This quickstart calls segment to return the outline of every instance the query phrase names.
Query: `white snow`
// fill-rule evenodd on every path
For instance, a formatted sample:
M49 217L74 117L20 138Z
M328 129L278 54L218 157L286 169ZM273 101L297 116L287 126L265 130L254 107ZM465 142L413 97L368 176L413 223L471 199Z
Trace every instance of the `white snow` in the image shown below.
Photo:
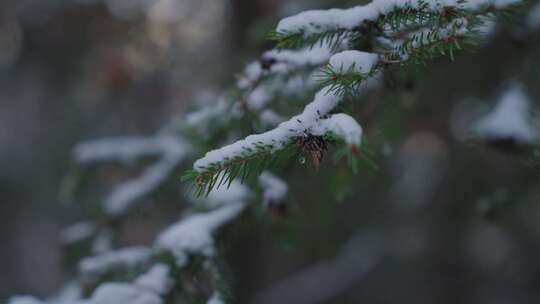
M32 297L24 296L15 297L10 299L9 304L118 304L122 303L137 304L162 304L163 301L161 297L169 292L173 285L173 281L169 274L170 270L169 267L163 264L156 264L147 272L137 277L133 283L119 282L107 282L102 284L97 287L90 298L86 300L81 299L82 293L81 287L76 283L67 285L59 295L44 302Z
M254 111L258 111L264 108L272 98L273 97L271 93L266 86L260 85L259 85L252 91L251 91L246 100L247 106L250 110Z
M345 141L349 145L359 146L361 142L362 132L361 126L357 123L355 119L347 114L340 113L338 114L334 114L330 117L326 119L321 120L318 128L313 131L313 135L323 135L328 132L332 132L337 136Z
M348 72L361 73L369 73L378 62L378 55L376 54L364 52L353 50L348 50L333 55L330 59L329 64L333 69L337 73L344 73Z
M137 277L133 283L121 282L107 282L100 285L96 288L90 298L86 300L81 299L82 291L78 284L71 284L66 287L64 291L56 297L44 302L32 297L24 296L15 297L10 299L9 304L120 304L124 303L135 304L162 304L163 300L161 297L169 292L173 285L172 279L169 275L170 268L163 264L156 264L147 272Z
M168 250L174 254L180 267L184 266L187 262L190 254L206 256L213 256L215 252L213 234L216 230L240 214L246 205L242 202L225 205L217 209L204 213L195 214L181 220L164 231L159 236L156 242L156 247Z
M207 304L225 304L225 302L222 298L220 294L217 292L215 292L212 296L207 302Z
M96 227L93 223L85 221L86 222L80 222L66 228L61 231L60 236L60 241L65 244L70 244L78 242L89 238L93 236L96 231Z
M172 288L173 284L172 280L169 276L169 267L162 264L156 264L149 271L141 275L132 283L117 282L105 283L97 287L93 293L88 304L117 304L121 303L140 304L163 304L161 296L166 294Z
M269 109L266 109L261 112L259 116L259 119L263 127L274 127L286 120L286 118L278 114L274 111Z
M102 229L94 239L92 243L92 253L95 255L101 254L110 251L112 247L113 239L113 231L109 228L104 228L106 229Z
M207 126L213 122L220 121L224 118L224 114L230 111L229 106L225 98L222 97L217 99L217 102L211 104L203 107L196 111L191 112L186 115L183 120L185 126L195 129L202 129L203 132L207 130Z
M528 26L533 29L535 30L539 30L540 28L540 3L537 3L531 10L526 20Z
M244 185L238 181L233 180L230 185L222 185L219 187L217 187L206 197L196 201L197 204L201 200L206 206L214 208L229 204L232 204L240 202L244 202L250 197L250 192L248 188Z
M271 145L268 151L272 152L280 150L291 138L300 135L309 130L318 124L322 116L327 114L337 105L341 98L335 95L330 91L330 87L325 87L318 92L312 102L306 106L302 114L293 117L289 120L282 123L272 130L259 134L249 136L232 144L219 149L207 152L205 156L194 163L194 169L200 172L205 170L208 166L215 165L222 165L226 160L238 157L248 157L256 152L255 147L261 144Z
M417 7L422 3L427 3L430 10L439 11L446 7L459 7L470 10L476 10L490 6L501 8L520 2L520 0L471 0L464 2L457 0L425 1L417 0L375 0L366 5L353 7L348 9L313 10L305 11L293 16L282 19L277 26L277 31L283 33L301 33L308 35L341 29L350 30L362 25L365 21L374 21L380 17L398 8Z
M79 264L79 270L82 274L99 275L113 268L120 267L127 267L134 266L140 263L142 263L149 259L151 255L151 250L145 247L129 247L113 251L90 257L83 258Z
M266 205L279 203L283 203L288 191L288 187L287 183L280 178L267 171L265 171L259 176L258 180L259 184L262 189L263 193L263 203Z
M129 163L150 156L159 157L156 163L145 169L140 177L128 181L119 185L105 198L104 205L105 211L112 216L118 216L124 214L135 203L144 196L156 189L172 172L176 167L189 153L191 149L189 145L182 139L176 136L164 135L159 135L152 137L124 137L91 141L77 145L74 152L76 161L83 164L87 164L105 161L119 161Z
M237 83L238 88L243 89L247 88L257 81L262 75L263 74L263 70L261 65L259 61L255 61L250 63L249 63L244 69L243 73L239 76Z
M8 303L9 304L43 304L43 302L31 296L16 296L11 298L10 299Z
M113 283L105 283L99 286L94 292L90 300L90 304L117 304L121 303L138 304L162 304L163 300L159 296L152 292L129 283L111 282Z
M138 277L135 281L134 284L140 287L148 290L158 295L165 295L172 287L174 283L172 279L169 275L170 271L169 266L162 264L155 265L147 272Z
M7 304L102 304L100 303L90 302L89 300L75 299L53 299L45 301L42 301L34 297L30 296L16 296L12 297L8 300Z
M286 96L295 96L305 94L307 90L315 87L319 84L316 80L319 70L314 70L311 74L307 75L298 75L291 77L289 77L283 85L280 85L278 89L280 93L284 94Z
M129 163L137 160L143 157L154 156L161 154L168 151L176 151L183 150L185 145L181 139L171 136L141 137L143 136L132 136L130 137L107 138L84 142L77 145L74 150L75 160L80 163L85 164L107 161L119 161Z
M77 304L81 303L83 295L83 290L80 284L75 281L71 281L61 288L61 290L53 297L47 300L47 303L52 304Z
M318 44L311 47L305 48L298 50L274 50L266 51L261 58L266 59L272 59L278 62L283 62L290 66L296 67L308 65L320 65L326 63L330 57L332 53L330 48L325 44Z
M515 84L507 91L503 94L494 109L484 117L479 120L474 127L474 131L481 137L489 140L494 139L512 139L522 143L530 143L534 141L538 138L538 130L531 124L530 109L530 102L528 97L525 93L520 85Z
M124 182L115 188L105 199L104 206L107 213L112 216L118 216L127 212L133 204L146 195L158 188L170 175L187 154L186 151L178 151L176 152L166 154L163 158L144 170L140 177Z
M481 24L476 28L484 37L489 38L491 38L494 34L496 30L496 23L494 19L489 16L481 16L479 17Z
M255 61L248 64L244 69L237 82L237 87L241 89L246 89L256 85L263 75L274 74L286 74L297 68L305 66L317 66L326 63L332 54L331 49L325 44L321 45L314 45L313 47L305 48L298 50L271 50L267 51L262 55L261 59L267 61L274 61L267 71L263 70L262 63L259 61Z

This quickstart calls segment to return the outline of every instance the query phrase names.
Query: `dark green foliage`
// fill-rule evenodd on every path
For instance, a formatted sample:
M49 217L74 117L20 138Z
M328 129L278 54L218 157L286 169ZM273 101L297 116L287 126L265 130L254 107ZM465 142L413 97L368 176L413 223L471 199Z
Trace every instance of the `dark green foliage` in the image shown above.
M359 73L355 72L355 63L348 70L343 72L341 68L336 71L336 67L328 65L320 70L319 82L323 87L329 86L329 91L334 94L340 96L354 96L358 94L359 86L371 77L373 77L377 72L377 68L372 69L369 73Z
M190 170L182 177L182 181L193 181L193 193L195 197L207 196L213 189L224 186L229 188L234 179L238 178L243 182L253 177L258 175L267 168L272 168L279 165L283 160L288 159L293 155L297 153L294 140L291 140L285 147L275 152L274 146L262 143L252 148L244 147L251 156L245 157L237 157L230 159L226 159L221 163L202 168L202 171Z
M360 35L359 32L343 29L330 31L308 35L302 32L298 33L291 33L274 31L269 33L268 38L276 42L276 49L294 49L304 47L312 47L318 44L321 45L328 45L332 50L336 50L347 40L355 40Z

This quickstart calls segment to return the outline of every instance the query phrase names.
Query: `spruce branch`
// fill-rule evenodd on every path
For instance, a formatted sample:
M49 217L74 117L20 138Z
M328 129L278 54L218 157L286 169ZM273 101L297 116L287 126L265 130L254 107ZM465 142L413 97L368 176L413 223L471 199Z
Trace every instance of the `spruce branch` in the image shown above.
M274 146L262 143L257 143L253 148L245 147L245 151L249 153L249 156L242 157L238 156L231 158L225 158L223 162L219 163L213 163L205 167L200 171L194 170L189 170L182 176L182 181L192 182L193 190L192 192L195 197L207 196L213 190L223 186L229 188L233 181L238 178L243 182L259 174L269 168L274 167L279 164L281 160L290 158L292 154L296 152L294 148L294 140L290 140L288 143L284 144L282 148L276 151Z
M276 49L296 49L304 47L312 48L318 45L321 46L325 46L334 51L338 49L345 41L353 41L359 37L359 32L355 30L339 29L312 34L307 34L302 32L294 33L283 31L271 31L267 36L268 39L276 42Z
M345 71L341 69L337 69L331 65L327 65L318 72L321 72L317 75L320 86L330 86L330 92L338 96L352 96L356 95L360 85L364 83L377 74L378 69L374 69L367 73L359 73L355 71L355 64L354 64Z
M449 1L443 6L439 2L420 0L403 3L395 2L393 6L383 0L376 0L366 5L343 10L315 11L303 12L296 16L286 18L280 22L277 29L268 35L268 39L276 41L277 48L296 48L321 44L327 44L333 47L346 40L354 41L364 38L368 39L374 35L385 37L389 36L396 37L420 29L434 29L443 27L455 19L494 14L502 16L518 11L523 7L523 1L518 0L494 4L488 0L461 0ZM321 18L325 21L317 21Z

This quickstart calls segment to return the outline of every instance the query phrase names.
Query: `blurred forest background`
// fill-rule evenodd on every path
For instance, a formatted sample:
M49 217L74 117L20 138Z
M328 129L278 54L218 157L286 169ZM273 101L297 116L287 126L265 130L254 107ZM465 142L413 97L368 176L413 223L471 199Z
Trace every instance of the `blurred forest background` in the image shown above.
M540 303L540 168L528 154L467 141L467 131L478 116L495 103L510 81L520 81L535 105L540 99L540 42L517 21L502 23L487 43L474 52L461 52L453 63L445 57L409 73L391 89L372 93L369 100L355 104L361 123L368 122L367 139L380 144L375 152L378 169L362 168L352 188L340 188L339 177L348 174L346 166L334 172L330 160L318 171L300 166L290 178L290 207L285 217L277 219L268 214L253 212L225 231L220 242L226 251L227 277L239 303L491 303ZM58 238L63 228L85 217L102 194L124 172L113 166L96 172L100 178L87 189L83 201L63 205L59 197L63 176L70 170L73 145L83 140L122 135L151 135L172 120L178 119L199 100L207 100L235 82L234 74L273 44L264 38L281 18L306 9L351 6L360 1L244 0L3 0L0 4L0 300L14 294L51 295L73 273L73 261ZM145 244L181 213L185 201L179 179L147 200L155 203L138 207L121 227L123 245Z

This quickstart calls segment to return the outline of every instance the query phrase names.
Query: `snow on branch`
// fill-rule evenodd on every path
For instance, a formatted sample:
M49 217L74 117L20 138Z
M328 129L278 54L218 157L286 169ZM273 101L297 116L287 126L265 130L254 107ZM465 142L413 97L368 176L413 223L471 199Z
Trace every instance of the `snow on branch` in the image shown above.
M321 75L319 75L322 84L329 86L331 91L335 94L340 95L357 95L362 88L369 88L372 84L369 80L374 79L374 75L378 73L380 69L379 62L380 57L376 54L354 50L347 50L333 55L330 59L328 64L325 68L321 70Z
M427 1L421 0L375 0L366 5L354 7L347 9L312 10L302 12L294 16L288 17L279 21L276 32L286 34L300 34L305 36L339 30L353 30L368 22L374 22L379 18L399 10L424 8L429 10L442 12L450 7L473 11L493 7L499 9L520 2L519 0L471 0L467 1L455 0Z
M237 86L243 96L241 103L245 103L246 108L250 111L257 114L260 121L263 126L275 127L279 123L283 121L278 114L268 108L268 104L278 96L292 96L310 89L317 85L313 75L313 71L326 63L334 51L326 44L321 44L297 50L287 50L275 49L265 52L258 61L253 62L247 65L237 82ZM341 47L346 47L344 42ZM269 117L269 113L275 114Z
M219 228L239 215L245 207L245 203L241 202L236 203L228 204L210 212L192 215L171 226L158 237L156 244L157 248L165 249L173 253L179 267L185 266L188 261L188 257L193 254L208 257L215 255L214 240L212 234Z
M362 128L352 117L344 114L329 115L343 97L357 95L374 81L388 67L395 64L403 66L407 63L425 63L427 59L448 54L453 60L455 51L465 46L476 45L491 14L523 2L519 0L473 0L469 1L455 0L432 1L410 0L376 0L368 4L344 10L339 9L308 11L282 20L272 38L278 40L277 47L297 46L291 40L314 36L301 43L318 49L283 50L267 52L261 61L249 64L237 86L242 90L247 90L245 100L248 109L259 114L270 113L273 118L280 117L274 112L267 112L266 107L275 94L261 79L270 71L286 73L289 66L317 63L328 59L328 63L322 71L320 83L323 87L302 113L282 122L275 128L265 132L253 134L226 146L208 152L194 163L193 169L183 177L195 181L197 196L208 194L215 188L225 184L229 185L237 177L245 180L254 174L258 174L287 151L296 150L310 155L317 167L327 146L324 137L330 133L336 136L353 148L361 143ZM352 38L353 43L341 44L347 48L356 48L363 44L369 52L352 49L332 55L335 45L350 39L340 31L352 31L363 35L364 41L360 41L358 36Z
M173 285L172 280L169 276L170 271L168 266L161 264L157 264L151 268L148 272L141 275L132 283L116 282L105 283L97 287L90 299L81 303L96 304L115 304L122 303L145 304L160 304L164 303L162 296L169 292Z
M211 298L207 301L207 304L225 304L225 302L222 297L219 293L214 293Z
M140 276L136 279L134 284L138 286L142 287L159 295L165 295L170 289L173 285L173 280L169 277L170 271L169 267L163 264L156 264L147 272Z
M349 115L326 116L337 106L342 97L334 92L335 87L331 85L320 90L311 103L306 106L303 112L278 125L275 129L259 134L249 136L244 139L216 150L208 152L205 156L194 163L194 177L199 186L197 194L209 193L215 186L219 187L223 183L229 184L238 174L247 175L249 171L247 167L237 168L244 162L254 158L263 158L285 149L293 143L297 137L308 135L323 136L330 132L342 138L347 144L356 146L360 144L361 128ZM361 72L365 79L371 76L379 57L375 54L357 51L346 51L333 55L330 59L330 65L352 72ZM223 172L221 178L218 183L218 175ZM259 169L264 169L264 164L260 164Z
M60 241L64 244L69 245L93 237L97 231L96 226L94 223L87 221L83 221L63 229L60 234Z
M362 129L360 125L355 121L357 120L346 114L341 113L337 114L333 114L328 118L321 120L321 123L311 132L314 134L326 134L330 132L336 136L341 139L350 146L360 146L361 142L362 133Z
M154 136L150 137L135 136L131 137L126 137L99 139L97 140L84 142L77 145L74 150L75 159L78 163L85 164L89 164L98 162L117 161L128 163L138 160L144 157L158 156L164 154L169 154L178 153L185 149L185 144L177 138L172 136Z
M518 143L525 144L529 144L535 142L538 138L538 131L531 121L530 101L523 89L522 85L514 84L500 98L498 102L491 112L480 119L476 124L474 128L475 133L480 137L489 141L498 140L512 140Z
M95 304L113 304L122 303L145 304L162 304L163 302L162 298L149 290L142 289L138 286L130 283L116 282L109 282L101 285L96 289L89 300L82 303Z
M267 156L283 149L293 141L295 137L300 136L314 129L320 129L318 126L327 114L337 105L341 98L329 92L329 88L327 86L317 93L313 101L305 107L303 113L293 117L287 121L284 122L274 129L260 134L248 136L244 139L216 150L208 152L205 156L194 163L194 169L196 176L200 176L198 182L205 184L204 190L211 190L216 182L215 177L216 174L248 159L260 156ZM231 174L226 178L222 178L222 182L231 182L234 178L236 174ZM216 186L220 187L221 182Z
M83 278L87 277L100 278L113 271L123 270L129 272L141 267L145 268L153 264L146 272L138 276L131 282L106 282L98 285L88 300L70 296L68 301L53 300L44 302L30 296L19 296L11 298L7 304L114 304L123 303L146 304L160 304L164 303L163 297L169 293L175 282L169 266L156 261L156 257L164 251L169 252L176 258L176 267L183 268L187 266L191 255L196 255L208 259L213 257L215 253L213 234L224 225L241 214L251 194L245 186L236 183L232 186L237 190L229 195L213 197L214 205L220 207L207 212L190 214L175 224L171 226L158 236L152 249L145 247L131 247L108 252L95 256L84 258L79 264L79 271ZM217 289L207 303L224 303Z
M11 298L10 299L8 303L9 304L44 304L44 303L37 299L31 296L15 296Z
M349 72L360 73L370 73L378 61L378 54L369 53L353 50L348 50L333 55L329 60L329 64L336 73L345 73Z
M104 208L106 213L111 216L119 216L127 212L133 204L156 189L164 182L183 159L189 154L191 149L189 144L179 137L170 135L158 135L151 137L125 137L110 139L105 139L86 142L78 145L75 149L75 158L78 163L87 164L98 162L112 161L131 162L146 157L158 157L155 163L146 168L139 177L127 181L114 188L110 194L108 194L104 201Z
M323 45L317 45L312 47L299 50L284 50L276 49L265 52L262 57L262 62L274 62L288 66L288 68L294 68L311 65L314 66L320 65L326 63L332 54L332 50L326 45L322 44ZM270 71L282 71L282 69L271 68Z
M263 203L267 206L271 205L284 203L286 197L288 192L288 186L286 182L280 178L274 175L268 171L265 171L259 176L258 181L263 193Z
M266 51L259 61L255 61L247 65L242 73L239 77L237 84L238 88L242 89L253 88L265 77L273 75L281 75L291 73L300 68L308 66L318 66L326 63L332 54L332 50L326 45L323 44L298 50L281 50L277 49Z
M238 181L234 180L228 187L221 187L217 188L202 199L198 199L194 200L194 203L207 207L212 208L220 207L225 205L232 204L239 202L244 202L248 200L251 196L249 189Z
M172 288L173 284L169 267L163 264L155 264L148 272L144 273L135 279L132 283L124 282L110 282L104 283L97 287L88 300L79 298L66 300L58 299L53 299L49 301L41 301L33 297L27 296L20 296L14 297L9 300L8 304L118 304L122 303L139 304L164 304L163 296Z
M326 114L337 105L339 99L337 96L328 93L328 89L324 88L318 93L312 103L307 106L302 114L294 117L287 121L282 123L277 128L261 134L251 135L244 139L219 149L208 152L205 156L194 163L194 169L200 173L215 167L220 168L232 161L252 156L262 152L269 153L282 149L288 143L291 138L300 134L314 125L319 121L321 116Z
M135 203L140 199L156 189L167 179L177 166L184 158L184 151L178 151L178 153L167 154L160 160L144 170L140 177L125 182L116 187L105 199L104 205L106 213L112 216L118 216L124 214Z
M83 258L79 263L79 272L85 276L96 276L104 274L112 269L123 268L132 268L137 265L145 262L152 256L152 252L149 248L143 247L129 247L131 248L126 248L108 252L90 257Z
M233 107L226 97L222 96L217 98L217 102L212 103L211 105L205 106L195 111L193 111L185 115L182 122L183 126L191 131L197 131L198 134L207 136L214 127L223 125L226 122L232 117L239 117L240 113L237 109Z

